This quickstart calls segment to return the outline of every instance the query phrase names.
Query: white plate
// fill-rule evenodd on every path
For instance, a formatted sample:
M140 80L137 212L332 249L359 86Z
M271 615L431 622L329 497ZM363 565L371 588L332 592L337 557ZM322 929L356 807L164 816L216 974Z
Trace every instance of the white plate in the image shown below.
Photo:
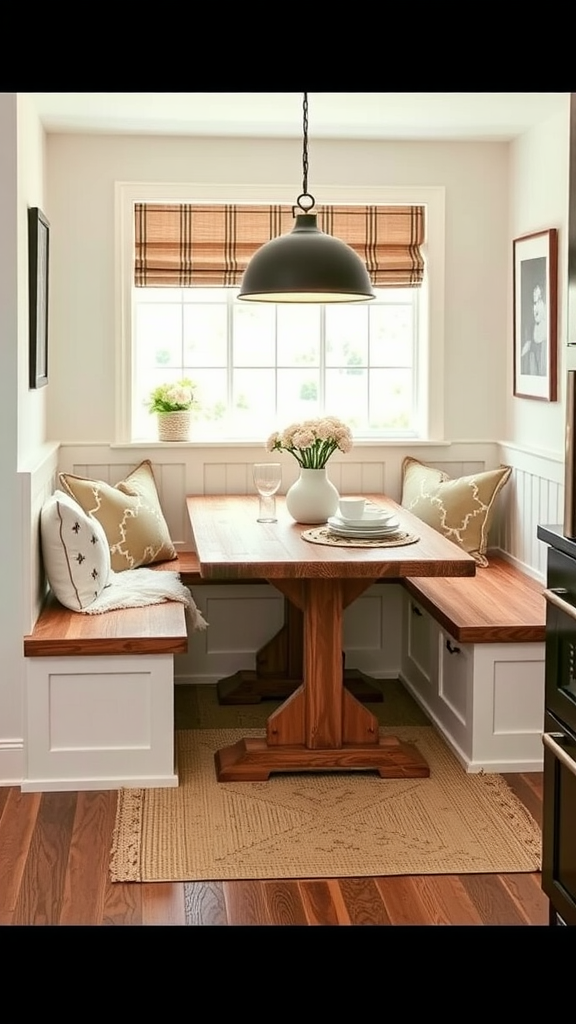
M374 507L365 509L361 517L357 518L346 518L336 512L333 518L338 519L344 523L363 525L366 523L383 522L394 516L394 512Z
M399 531L399 524L392 526L385 526L381 527L377 530L367 530L360 528L352 528L329 525L329 531L337 536L352 539L352 538L361 539L381 539L396 535Z
M365 532L369 532L378 531L388 527L392 527L396 528L400 525L398 519L391 513L381 518L377 519L370 518L359 520L345 520L338 516L330 516L327 521L329 526L344 529L359 529Z

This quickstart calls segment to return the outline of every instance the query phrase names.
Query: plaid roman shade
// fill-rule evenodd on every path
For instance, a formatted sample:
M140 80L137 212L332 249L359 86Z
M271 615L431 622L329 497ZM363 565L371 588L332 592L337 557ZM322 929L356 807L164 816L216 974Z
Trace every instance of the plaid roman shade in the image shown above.
M249 260L257 249L272 238L290 232L294 224L291 206L175 204L142 204L135 204L135 286L140 287L239 286ZM315 207L320 228L350 245L366 264L373 286L398 288L420 286L423 280L424 264L421 248L425 238L424 206L348 206Z

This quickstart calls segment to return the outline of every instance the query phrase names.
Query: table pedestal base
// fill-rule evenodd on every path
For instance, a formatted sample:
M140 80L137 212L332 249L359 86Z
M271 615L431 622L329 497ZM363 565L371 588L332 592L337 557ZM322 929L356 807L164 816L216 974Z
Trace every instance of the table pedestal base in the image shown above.
M276 749L270 746L265 739L245 738L231 746L223 748L214 754L218 782L256 781L267 781L273 772L376 770L381 778L418 778L429 777L430 771L428 764L414 745L400 741L394 736L380 737L377 744L367 746L346 744L336 749L310 749L303 745L285 745Z
M247 737L214 753L218 782L266 781L273 772L347 771L374 770L383 778L420 778L430 776L429 766L414 745L401 741L395 736L380 737L378 720L368 708L356 699L344 683L342 648L343 611L371 584L370 579L356 578L344 581L330 578L317 577L300 579L278 579L274 584L304 616L304 634L306 638L303 660L287 674L290 679L303 670L303 682L266 720L266 739Z
M281 676L273 677L264 676L253 670L240 670L232 675L219 680L217 684L218 702L223 705L244 705L255 704L268 700L285 700L301 685L302 679L286 678ZM384 694L377 687L374 679L358 670L352 669L344 671L344 685L359 701L369 703L382 703Z
M301 610L285 600L284 611L284 626L256 653L256 670L240 670L230 676L220 679L217 684L218 702L223 705L238 705L257 704L264 700L285 700L302 684L303 640L303 616ZM345 669L344 674L344 686L361 702L380 703L383 699L382 693L371 677L356 669Z

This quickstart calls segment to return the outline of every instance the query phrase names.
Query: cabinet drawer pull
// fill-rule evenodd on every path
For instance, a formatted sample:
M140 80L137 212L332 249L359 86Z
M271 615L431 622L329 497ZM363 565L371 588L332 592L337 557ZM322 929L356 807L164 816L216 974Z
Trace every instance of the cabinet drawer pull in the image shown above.
M412 604L411 609L413 614L421 618L423 613L421 611L416 605Z
M450 639L446 639L446 647L447 649L451 654L460 653L460 647L456 646L451 643Z
M542 737L543 743L564 766L571 774L576 775L576 762L559 744L554 737L561 739L566 738L560 733L553 733L555 734L544 733Z
M576 620L576 608L571 604L563 599L559 594L566 594L569 592L562 588L554 589L547 589L542 592L547 602L555 606L572 618Z

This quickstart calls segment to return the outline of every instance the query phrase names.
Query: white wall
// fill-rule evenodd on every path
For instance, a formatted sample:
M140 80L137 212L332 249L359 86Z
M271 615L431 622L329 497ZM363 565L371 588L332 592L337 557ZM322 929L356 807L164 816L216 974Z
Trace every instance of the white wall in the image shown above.
M530 450L562 453L564 445L566 369L576 367L576 351L567 349L567 234L569 139L569 99L567 95L565 113L555 116L514 141L510 148L510 174L509 179L510 213L509 259L507 268L508 296L506 362L507 392L506 415L506 438ZM553 403L513 397L512 296L512 239L548 228L558 228L558 401Z
M3 500L0 504L0 534L3 539L3 584L0 590L0 781L22 775L22 710L24 671L22 652L22 634L27 627L28 583L24 567L27 557L23 542L28 543L29 529L24 519L23 498L18 471L43 443L45 397L28 391L28 272L27 207L43 204L43 182L42 132L37 117L23 97L8 93L0 93L0 461Z
M111 438L114 426L115 323L114 318L114 182L119 181L278 184L278 201L293 203L300 189L300 142L287 140L201 139L56 134L48 136L48 215L52 225L52 363L48 413L49 436L57 440L100 441ZM446 194L445 433L448 438L483 439L503 435L505 402L504 351L507 337L508 187L508 144L498 143L419 143L339 142L315 140L310 153L310 190L320 204L323 186L443 186Z

